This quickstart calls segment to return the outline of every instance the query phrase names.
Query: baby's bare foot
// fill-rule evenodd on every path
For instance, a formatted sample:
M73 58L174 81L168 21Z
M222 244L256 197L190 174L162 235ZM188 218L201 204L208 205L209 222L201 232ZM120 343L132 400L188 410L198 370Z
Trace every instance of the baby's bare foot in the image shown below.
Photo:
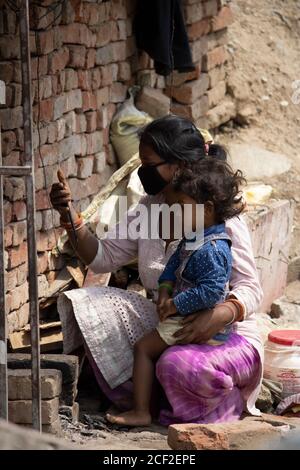
M151 417L150 413L146 412L141 412L133 410L117 415L112 415L108 413L106 414L106 418L110 423L128 426L146 426L150 425L152 420Z

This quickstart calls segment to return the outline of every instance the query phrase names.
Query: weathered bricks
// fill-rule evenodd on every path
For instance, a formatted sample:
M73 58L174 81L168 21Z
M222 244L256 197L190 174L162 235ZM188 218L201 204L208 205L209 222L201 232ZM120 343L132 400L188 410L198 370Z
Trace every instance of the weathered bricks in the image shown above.
M204 71L208 71L215 67L223 64L227 59L227 52L224 46L220 46L207 53L203 58L202 66L203 70Z
M14 401L8 401L8 417L11 422L18 424L32 424L32 400L16 400ZM42 412L41 414L42 424L50 424L53 422L57 421L59 417L58 413L59 409L59 398L54 398L49 400L42 400L41 405Z
M267 420L256 418L247 418L230 423L218 424L188 424L170 425L168 433L168 443L173 450L236 450L265 449L269 447L271 439L280 438L281 432L289 429L288 425L280 421L272 423Z
M174 72L171 77L164 77L156 74L153 61L145 52L137 53L132 26L134 15L134 2L122 0L103 2L88 0L84 2L66 2L60 16L52 27L47 28L47 23L55 18L53 11L44 17L45 9L32 4L30 19L30 29L33 115L34 125L33 134L34 158L36 170L37 232L37 245L39 257L39 274L45 274L51 279L52 267L48 262L47 252L56 242L51 228L60 224L58 215L51 216L48 194L50 187L57 179L56 173L59 164L75 189L78 205L86 206L91 198L107 180L115 167L116 157L109 142L109 126L118 106L126 99L128 87L138 83L143 88L137 100L137 106L156 118L164 115L171 111L195 120L196 124L217 126L236 113L233 101L228 104L225 87L227 79L225 75L227 28L234 18L229 4L216 0L185 0L183 7L195 70L184 73ZM7 9L5 19L0 24L0 80L5 81L5 105L0 110L3 163L7 165L22 165L24 147L22 101L22 81L18 26L15 13ZM4 192L5 242L11 289L21 286L26 281L26 269L22 268L17 278L12 272L26 265L26 208L23 183L9 178L5 181ZM16 310L9 309L17 304L10 299L7 304L10 315L10 328L20 328L28 315L26 303ZM42 277L39 281L44 292L47 286Z
M168 113L170 106L170 99L165 95L161 91L153 89L149 87L144 87L142 91L139 95L136 104L137 107L147 112L155 118L160 117Z
M31 369L14 369L16 370L8 369L8 400L32 400L32 390ZM62 376L61 371L54 369L41 369L41 396L42 400L52 399L60 396L62 388Z
M202 74L198 80L193 80L183 84L179 87L167 88L166 91L167 94L172 94L172 97L177 101L184 104L192 104L200 97L205 93L208 88L209 82L209 78L207 74Z
M41 357L41 369L54 369L62 372L62 391L60 398L61 403L70 406L74 403L77 392L77 384L79 372L78 357L70 355L42 354ZM30 354L8 353L8 369L30 369L31 365L31 358Z

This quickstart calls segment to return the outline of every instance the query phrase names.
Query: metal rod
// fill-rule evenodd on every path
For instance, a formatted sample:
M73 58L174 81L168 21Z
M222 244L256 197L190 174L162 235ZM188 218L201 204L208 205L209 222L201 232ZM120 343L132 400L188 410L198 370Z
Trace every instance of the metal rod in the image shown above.
M8 418L8 392L7 369L7 339L6 316L6 307L5 296L6 292L5 283L5 279L4 256L5 252L3 214L3 176L0 175L0 418L7 420ZM2 164L1 134L1 121L0 124L0 167Z
M40 377L40 345L39 322L38 295L37 258L35 220L35 187L33 157L32 118L31 83L30 44L29 33L29 13L28 0L23 0L20 12L20 32L22 71L23 103L24 139L25 165L26 164L32 167L32 174L26 177L27 211L27 233L28 253L29 275L29 297L30 309L31 343L32 375L32 419L34 428L41 431L41 400Z
M0 175L7 176L26 176L31 175L32 171L32 167L30 166L21 166L17 167L13 166L0 166Z

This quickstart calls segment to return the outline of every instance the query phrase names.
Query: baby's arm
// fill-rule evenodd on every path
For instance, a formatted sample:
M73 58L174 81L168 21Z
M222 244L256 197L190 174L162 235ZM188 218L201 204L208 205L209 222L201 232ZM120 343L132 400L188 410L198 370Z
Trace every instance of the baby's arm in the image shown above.
M178 294L172 299L176 308L178 313L184 316L197 311L214 307L223 297L230 267L228 265L229 259L223 250L213 249L207 249L204 251L195 253L191 261L193 264L192 268L196 273L195 287L186 290Z

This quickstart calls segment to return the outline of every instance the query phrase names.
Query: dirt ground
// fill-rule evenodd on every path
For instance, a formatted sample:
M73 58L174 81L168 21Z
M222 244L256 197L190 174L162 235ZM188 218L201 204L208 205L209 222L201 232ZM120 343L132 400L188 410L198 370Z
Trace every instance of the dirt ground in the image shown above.
M296 205L293 238L290 253L291 258L300 254L300 116L300 0L233 0L232 5L235 15L235 22L229 29L229 40L228 49L230 57L230 64L228 68L229 83L233 84L238 91L241 107L250 104L254 112L247 127L238 126L232 123L223 127L215 139L226 146L232 142L258 146L274 152L285 154L292 162L291 171L263 182L273 186L275 197L294 199Z

